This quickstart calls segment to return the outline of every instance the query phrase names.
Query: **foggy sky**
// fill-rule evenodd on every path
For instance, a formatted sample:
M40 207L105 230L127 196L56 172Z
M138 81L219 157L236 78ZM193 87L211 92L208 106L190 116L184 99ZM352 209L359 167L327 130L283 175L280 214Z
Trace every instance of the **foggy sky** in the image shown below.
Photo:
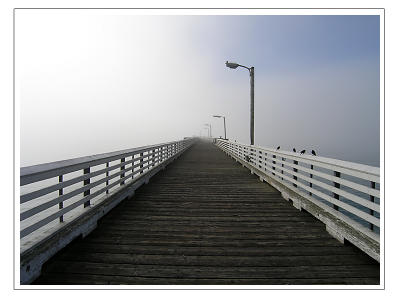
M249 75L246 69L231 70L225 67L226 60L255 67L255 143L260 146L316 150L318 155L379 166L379 86L379 16L137 16L134 10L118 16L111 11L98 12L70 10L16 10L15 50L16 100L20 110L20 162L24 166L180 139L186 136L205 134L204 123L212 123L213 136L223 136L223 121L211 117L219 113L226 116L228 138L249 144Z

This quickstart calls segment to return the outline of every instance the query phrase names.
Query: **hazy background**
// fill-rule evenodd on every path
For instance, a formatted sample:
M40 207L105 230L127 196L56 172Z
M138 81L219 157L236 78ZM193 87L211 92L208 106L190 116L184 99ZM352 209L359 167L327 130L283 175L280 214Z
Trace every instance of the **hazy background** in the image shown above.
M186 136L205 134L204 123L211 123L214 136L223 136L223 121L212 117L213 113L226 115L228 138L249 144L249 75L246 69L231 70L225 67L226 60L255 67L255 144L284 149L315 149L319 155L379 166L379 16L153 16L113 15L112 11L93 14L89 11L35 10L16 10L15 37L16 99L20 106L20 162L24 166L180 139Z

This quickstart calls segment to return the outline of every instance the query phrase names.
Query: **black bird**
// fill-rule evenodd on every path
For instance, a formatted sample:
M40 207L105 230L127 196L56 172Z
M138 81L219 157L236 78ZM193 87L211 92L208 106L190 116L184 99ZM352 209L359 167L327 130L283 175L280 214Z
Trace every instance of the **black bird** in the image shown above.
M280 149L280 146L279 146L275 149L278 150Z
M313 150L311 151L312 155L316 156L316 152Z
M307 150L302 150L300 153L300 154L304 154L306 151Z
M296 152L296 150L297 149L293 148L293 152Z

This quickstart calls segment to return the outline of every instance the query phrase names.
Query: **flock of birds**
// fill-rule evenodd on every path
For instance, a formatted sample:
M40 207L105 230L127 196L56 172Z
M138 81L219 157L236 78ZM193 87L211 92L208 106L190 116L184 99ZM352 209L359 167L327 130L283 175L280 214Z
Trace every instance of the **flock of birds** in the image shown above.
M246 155L245 158L246 161L248 162L252 162L251 157ZM316 154L315 150L311 150L311 154L314 156L316 156ZM301 151L300 152L301 155L306 153L306 150L304 149ZM280 146L279 146L275 149L278 150L280 149ZM293 152L296 152L296 150L297 149L293 148ZM283 161L284 159L284 161L287 159L282 158Z
M316 156L316 154L315 150L312 150L311 153L313 156ZM306 150L302 150L301 152L300 150L300 154L305 154L306 152ZM275 149L278 150L280 149L280 146L279 146ZM296 152L296 150L297 149L293 148L293 152Z

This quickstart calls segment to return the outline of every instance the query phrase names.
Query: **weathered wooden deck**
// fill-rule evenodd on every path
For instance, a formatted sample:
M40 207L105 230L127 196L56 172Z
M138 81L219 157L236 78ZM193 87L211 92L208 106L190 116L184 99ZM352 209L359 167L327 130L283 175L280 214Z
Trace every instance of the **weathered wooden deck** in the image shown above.
M212 144L199 142L186 151L179 159L153 178L148 185L141 187L132 198L123 202L101 220L97 228L88 237L74 242L45 264L42 274L34 284L218 284L257 284L261 285L280 284L379 284L379 264L351 245L342 245L327 233L323 224L305 212L301 212L281 197L279 192L253 175Z

